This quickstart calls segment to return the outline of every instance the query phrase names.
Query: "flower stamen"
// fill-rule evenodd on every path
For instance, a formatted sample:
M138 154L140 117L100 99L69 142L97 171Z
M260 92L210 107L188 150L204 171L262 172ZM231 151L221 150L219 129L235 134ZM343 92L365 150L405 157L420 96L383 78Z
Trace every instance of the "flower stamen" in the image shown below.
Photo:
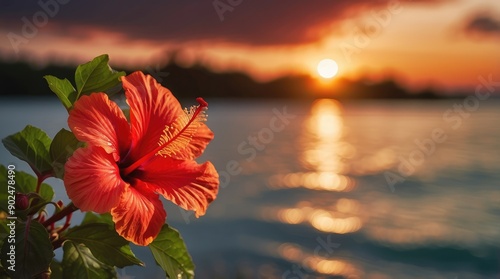
M177 118L172 125L166 126L156 148L129 166L122 170L122 175L127 176L142 164L150 159L155 155L168 156L175 154L187 146L196 132L201 122L207 121L205 110L208 106L208 103L201 98L197 98L198 106L191 107L190 110L185 109L185 114Z

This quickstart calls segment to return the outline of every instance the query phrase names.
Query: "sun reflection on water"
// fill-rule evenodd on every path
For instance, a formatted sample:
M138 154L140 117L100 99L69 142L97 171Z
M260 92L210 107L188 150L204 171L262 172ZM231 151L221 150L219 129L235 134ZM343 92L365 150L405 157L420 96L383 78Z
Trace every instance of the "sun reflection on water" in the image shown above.
M329 99L319 99L312 104L309 116L305 120L298 140L299 146L298 154L301 171L274 174L267 179L269 188L277 191L295 188L302 188L313 190L321 196L322 201L316 200L312 201L310 196L304 197L292 207L273 206L262 208L260 214L263 220L270 222L279 222L292 225L306 224L320 232L338 235L352 233L361 229L363 221L360 215L361 207L358 201L345 197L344 193L350 192L356 188L356 180L349 175L354 172L350 169L351 159L355 157L357 150L353 145L345 141L345 130L342 113L342 107L339 102ZM349 276L362 273L361 269L337 255L333 254L325 258L312 253L306 248L294 243L282 243L279 247L278 256L290 262L299 263L303 266L320 274ZM377 158L390 158L390 153L381 153ZM385 165L390 159L379 161ZM319 194L322 190L326 195Z
M314 190L319 190L341 192L349 192L355 187L355 183L354 179L346 175L349 171L349 164L345 163L356 154L356 150L352 145L347 142L343 141L344 126L342 118L342 107L340 103L334 100L328 99L320 99L315 101L312 105L310 114L304 122L304 128L299 138L300 150L299 158L301 165L309 171L272 175L269 179L269 186L274 189L285 188L297 188L301 187Z
M360 206L358 202L354 200L342 198L329 207L317 208L306 202L302 202L290 208L274 207L267 207L262 209L260 214L264 220L274 222L276 221L293 225L296 224L307 223L318 230L323 232L341 234L351 233L357 231L361 228L362 224L361 218L357 216L359 211Z
M342 161L353 156L356 151L350 144L342 141L343 131L342 108L340 104L336 101L328 99L321 99L314 102L311 109L311 113L305 122L305 126L300 143L303 149L300 159L305 168L320 172L331 172L339 174L347 172L347 165Z
M305 270L311 270L321 274L351 276L348 278L359 278L360 272L355 266L343 259L334 259L326 258L317 254L306 251L306 249L295 244L289 243L283 243L278 248L278 253L282 258L299 265Z
M269 178L268 183L270 188L278 189L283 188L297 188L301 187L313 190L320 190L340 192L350 192L355 186L355 180L347 176L332 172L296 172L294 173L273 175Z

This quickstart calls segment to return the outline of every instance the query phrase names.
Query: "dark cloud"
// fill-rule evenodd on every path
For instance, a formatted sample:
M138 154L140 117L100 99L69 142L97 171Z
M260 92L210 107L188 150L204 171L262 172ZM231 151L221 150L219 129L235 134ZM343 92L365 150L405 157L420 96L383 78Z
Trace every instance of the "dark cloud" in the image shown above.
M478 34L482 35L498 37L500 38L500 16L495 16L486 12L482 12L475 15L469 19L465 26L465 31L468 33Z
M373 9L377 11L386 9L391 2L405 5L405 1L374 0L313 0L309 1L299 0L278 1L258 0L206 0L202 1L186 0L172 0L138 1L126 0L118 2L92 0L88 1L62 0L42 0L35 2L7 0L0 0L0 27L5 28L12 32L20 32L23 24L21 19L25 17L30 21L38 11L44 10L38 3L50 3L69 2L65 4L58 4L58 9L50 19L50 28L54 28L67 36L75 37L74 30L82 30L81 27L98 29L120 33L131 39L142 39L179 42L194 41L206 39L256 45L299 44L318 41L334 24L363 9ZM421 0L420 2L440 2L448 0ZM48 5L54 10L54 5Z

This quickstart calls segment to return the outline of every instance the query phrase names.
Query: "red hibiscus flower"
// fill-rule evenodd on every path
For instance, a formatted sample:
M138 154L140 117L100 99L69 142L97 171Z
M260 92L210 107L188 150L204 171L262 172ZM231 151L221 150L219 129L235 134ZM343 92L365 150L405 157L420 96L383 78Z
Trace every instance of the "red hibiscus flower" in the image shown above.
M111 212L116 230L122 237L139 245L147 245L155 239L166 219L166 214L159 196L160 195L187 210L194 210L197 217L205 214L208 204L215 199L219 184L218 175L213 165L209 162L199 164L193 160L202 153L207 145L213 139L213 134L204 123L206 118L204 111L208 104L201 98L196 99L200 105L183 111L179 103L169 90L161 86L150 76L146 76L141 72L136 72L121 79L130 109L130 125L120 108L103 93L95 93L80 98L75 104L69 115L68 125L78 139L86 143L85 147L76 150L65 166L64 182L69 198L83 211L93 211L99 213Z

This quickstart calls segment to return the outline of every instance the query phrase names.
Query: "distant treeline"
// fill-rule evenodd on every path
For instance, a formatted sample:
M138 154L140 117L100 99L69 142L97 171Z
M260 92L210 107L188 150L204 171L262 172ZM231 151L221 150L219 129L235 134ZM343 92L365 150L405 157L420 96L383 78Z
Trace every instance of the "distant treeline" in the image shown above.
M430 90L426 90L419 92L410 92L392 80L388 80L375 83L360 81L352 81L341 79L335 81L335 86L328 87L320 85L317 80L309 76L287 76L263 83L257 82L247 75L237 72L216 73L200 65L195 65L188 68L182 67L175 63L171 63L161 69L153 69L149 68L143 71L153 75L163 85L168 88L179 98L192 98L202 96L206 98L303 98L331 97L341 99L369 99L380 98L403 99L432 99L443 98L439 94ZM58 66L52 65L40 69L34 68L26 63L18 62L14 63L0 62L0 86L2 95L17 96L38 95L36 96L53 95L42 76L47 75L52 75L62 78L68 78L73 84L75 67ZM125 70L128 74L132 71L116 67L119 70Z

